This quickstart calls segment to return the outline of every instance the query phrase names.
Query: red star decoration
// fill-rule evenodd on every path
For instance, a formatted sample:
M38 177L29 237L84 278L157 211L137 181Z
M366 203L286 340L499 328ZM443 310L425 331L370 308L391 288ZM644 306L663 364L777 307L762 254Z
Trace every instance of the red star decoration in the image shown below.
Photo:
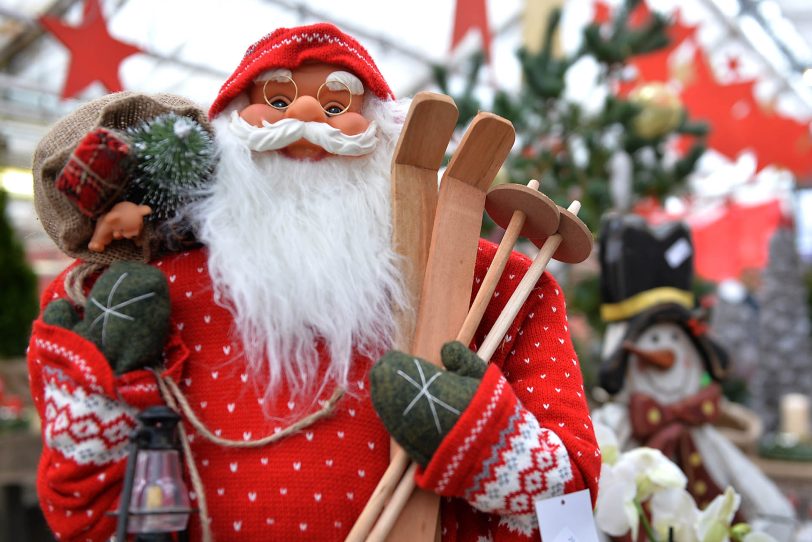
M681 95L683 103L693 117L704 119L712 126L707 145L734 160L743 149L754 149L758 158L759 169L771 164L787 168L801 176L808 176L812 170L812 154L810 150L809 123L776 114L760 105L754 95L753 88L755 84L754 80L722 84L718 82L703 52L696 51L692 64L695 68L696 76L694 83L685 87Z
M121 62L126 58L141 51L138 47L116 40L110 35L98 0L86 0L84 6L83 22L77 27L67 25L55 17L45 16L39 18L39 23L68 48L71 54L67 77L61 95L63 99L75 96L93 82L100 81L110 93L123 90L118 73Z
M485 55L486 61L490 61L490 50L491 36L488 22L486 4L486 0L457 0L456 4L451 45L451 51L460 43L470 30L477 30L481 33L483 48Z
M611 21L612 14L612 10L609 5L602 1L597 1L594 6L594 11L593 22L600 25L607 23Z
M646 2L642 2L629 14L629 23L632 28L638 28L644 25L649 20L652 15L652 13Z

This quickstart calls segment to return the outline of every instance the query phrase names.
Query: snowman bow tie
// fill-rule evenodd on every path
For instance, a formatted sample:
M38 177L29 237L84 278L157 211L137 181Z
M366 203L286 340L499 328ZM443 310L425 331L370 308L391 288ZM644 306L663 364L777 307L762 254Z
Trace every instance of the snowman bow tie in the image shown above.
M635 439L641 442L647 443L652 440L658 439L658 434L664 431L669 432L689 426L695 426L712 422L718 417L721 394L721 388L716 384L711 384L692 396L671 405L662 405L650 396L638 393L632 394L630 398L629 409L632 426L632 433Z

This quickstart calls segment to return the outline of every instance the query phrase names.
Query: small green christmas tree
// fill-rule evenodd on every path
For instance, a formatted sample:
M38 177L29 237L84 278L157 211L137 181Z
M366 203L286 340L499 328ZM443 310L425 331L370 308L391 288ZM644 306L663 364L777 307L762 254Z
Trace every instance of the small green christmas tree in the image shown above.
M212 137L199 123L190 118L167 112L128 130L128 135L131 139L134 169L130 186L125 199L150 206L152 210L148 220L163 222L173 217L176 210L194 199L209 182L214 165L214 149Z
M38 313L37 282L36 276L26 262L23 247L17 238L6 215L7 193L0 188L0 286L0 358L24 356L28 343L32 323Z

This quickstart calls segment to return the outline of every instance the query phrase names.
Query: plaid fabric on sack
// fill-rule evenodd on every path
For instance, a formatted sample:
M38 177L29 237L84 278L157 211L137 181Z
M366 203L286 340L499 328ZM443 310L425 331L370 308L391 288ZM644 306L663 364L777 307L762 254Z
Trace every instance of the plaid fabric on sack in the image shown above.
M56 188L67 196L83 215L93 218L98 217L114 203L126 184L123 179L127 174L127 165L129 153L129 145L120 134L103 128L98 128L86 134L79 143L56 180Z

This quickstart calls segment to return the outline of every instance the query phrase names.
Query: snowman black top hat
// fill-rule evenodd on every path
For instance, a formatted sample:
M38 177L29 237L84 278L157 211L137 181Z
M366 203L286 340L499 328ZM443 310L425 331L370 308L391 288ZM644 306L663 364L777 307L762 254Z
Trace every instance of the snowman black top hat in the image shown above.
M685 224L676 222L650 228L641 216L609 214L604 219L599 240L599 254L601 269L601 316L605 322L615 322L629 319L653 306L665 303L674 303L690 310L694 305L694 298L691 288L693 273L693 248L689 231Z

